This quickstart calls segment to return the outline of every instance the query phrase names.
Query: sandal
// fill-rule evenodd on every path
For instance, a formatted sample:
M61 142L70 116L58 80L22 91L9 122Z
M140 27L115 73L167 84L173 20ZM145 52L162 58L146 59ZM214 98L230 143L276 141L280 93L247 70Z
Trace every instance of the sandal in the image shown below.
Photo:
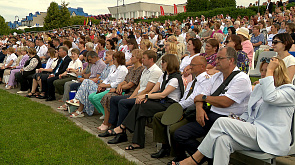
M75 113L73 113L69 116L72 118L84 117L84 115L83 111L79 112L81 111L75 111Z
M35 97L37 96L33 94L36 94L31 92L28 94L24 96L29 98L33 97Z
M48 97L44 96L46 95L42 93L38 95L37 94L36 98L41 99L46 99Z
M56 109L61 110L67 110L67 105L65 104L60 106Z
M140 146L134 147L133 145L129 145L129 146L124 149L126 150L130 150L141 149L144 148Z
M105 137L114 136L118 134L114 131L114 129L108 129L108 130L103 133L97 135L100 137ZM112 132L110 134L109 130Z
M192 159L196 164L197 165L198 165L198 162L194 159L192 155L190 156ZM180 165L180 162L175 162L175 165Z
M75 106L80 106L80 104L78 103L80 103L78 99L74 99L66 101L67 104Z

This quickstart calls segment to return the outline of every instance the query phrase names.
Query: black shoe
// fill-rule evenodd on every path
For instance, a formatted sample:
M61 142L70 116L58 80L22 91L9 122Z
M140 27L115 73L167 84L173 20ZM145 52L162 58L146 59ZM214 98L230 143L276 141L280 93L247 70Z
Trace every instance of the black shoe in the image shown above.
M164 149L162 148L156 153L151 154L151 157L154 158L162 158L166 156L169 156L170 154L170 149Z
M45 96L40 95L38 96L36 96L36 98L41 99L46 99L48 98L44 95Z
M108 144L118 144L119 143L128 141L127 136L127 134L125 133L120 133L118 134L112 139L108 141Z
M115 129L109 129L105 132L97 135L100 137L105 137L114 136L118 134L113 130ZM109 133L109 130L111 130L111 133Z
M52 101L57 99L49 96L46 100L47 101Z

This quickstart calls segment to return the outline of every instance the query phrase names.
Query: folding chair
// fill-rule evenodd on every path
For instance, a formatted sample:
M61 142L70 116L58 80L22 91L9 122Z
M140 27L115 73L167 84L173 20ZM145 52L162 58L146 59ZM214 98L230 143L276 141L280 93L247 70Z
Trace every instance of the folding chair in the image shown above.
M259 77L261 76L260 71L260 63L261 65L260 59L263 57L267 57L271 58L272 57L277 56L277 53L273 51L263 51L265 52L261 52L259 55L257 63L255 68L249 71L250 72L249 75L251 77ZM252 64L253 66L253 63Z

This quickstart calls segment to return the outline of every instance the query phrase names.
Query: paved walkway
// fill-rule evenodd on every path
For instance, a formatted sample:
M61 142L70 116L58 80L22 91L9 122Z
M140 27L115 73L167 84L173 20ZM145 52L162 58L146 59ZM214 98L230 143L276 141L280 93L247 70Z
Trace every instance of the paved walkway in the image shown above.
M173 159L172 157L167 157L159 159L150 158L150 154L156 152L156 143L152 141L152 129L146 126L146 141L145 148L132 151L127 151L123 148L131 144L132 135L127 130L128 138L128 142L121 143L116 145L108 145L114 150L120 154L126 157L128 160L136 162L137 164L156 165L166 165L169 161ZM60 111L56 109L63 103L56 101L52 101L48 102L43 99L30 98L31 100L47 105L51 107L55 110L63 114L70 120L74 122L78 126L90 133L97 136L97 134L102 133L96 129L103 121L98 118L102 115L95 113L93 116L89 117L86 115L88 117L78 118L74 118L74 119L69 117L69 113L66 111ZM276 160L278 165L295 165L295 157L288 156L286 157L280 157ZM113 137L102 138L98 137L107 144L107 141L113 138ZM7 91L14 94L20 89L12 89ZM243 163L238 161L238 163L233 164L248 164L250 163ZM0 89L4 89L3 85L0 85ZM57 96L57 99L61 99L61 96ZM254 164L261 164L261 162L257 162L259 163ZM26 94L19 94L23 96ZM248 160L246 157L245 162ZM238 159L243 159L242 157Z

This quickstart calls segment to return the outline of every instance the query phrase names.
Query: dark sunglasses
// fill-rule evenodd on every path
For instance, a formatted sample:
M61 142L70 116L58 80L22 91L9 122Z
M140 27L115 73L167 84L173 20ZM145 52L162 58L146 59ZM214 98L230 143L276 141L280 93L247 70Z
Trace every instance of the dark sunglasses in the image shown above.
M282 41L274 40L271 42L275 45L279 43L284 43Z
M225 43L223 44L229 44L227 43L231 42L231 40L227 40L223 42Z
M260 60L260 62L263 62L270 63L271 58L267 57L262 57Z

